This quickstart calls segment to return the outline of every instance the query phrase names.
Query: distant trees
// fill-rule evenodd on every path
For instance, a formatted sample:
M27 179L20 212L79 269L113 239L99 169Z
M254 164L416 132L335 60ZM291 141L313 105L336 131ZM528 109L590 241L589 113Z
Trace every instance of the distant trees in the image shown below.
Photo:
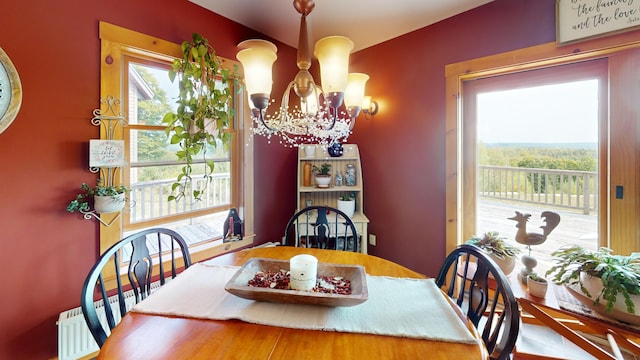
M493 145L479 144L478 149L478 165L514 167L532 169L544 169L586 171L594 172L598 170L597 153L596 148L580 147L556 147L552 144L547 147L543 147L538 144L534 146L525 144L519 145ZM575 176L559 175L553 175L535 172L527 173L526 179L535 191L543 193L552 188L558 189L562 186L569 185L572 193L581 193L582 181ZM504 183L493 178L480 181L484 184L482 191L495 190L504 191ZM516 189L508 189L512 191Z
M586 171L597 171L597 150L585 148L553 147L552 143L547 149L547 147L520 145L495 145L489 146L481 143L478 147L478 161L479 165L503 166L533 168Z
M143 100L138 100L138 123L147 125L162 126L162 130L141 130L137 132L137 161L176 161L176 145L170 145L166 135L162 121L165 114L172 110L171 102L166 91L152 74L143 66L133 64L134 68L154 95L151 99ZM138 168L138 182L162 179L171 179L176 177L181 171L182 164L171 166L157 166ZM215 169L215 173L229 172L229 162L218 162ZM221 159L226 156L225 151L220 147L215 149L209 149L210 153L216 153ZM203 173L204 165L196 165L193 173Z

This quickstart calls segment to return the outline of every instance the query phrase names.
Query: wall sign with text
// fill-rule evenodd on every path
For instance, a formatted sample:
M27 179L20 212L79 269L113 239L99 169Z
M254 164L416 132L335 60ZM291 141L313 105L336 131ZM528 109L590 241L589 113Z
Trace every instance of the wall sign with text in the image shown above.
M602 36L634 29L640 28L640 0L556 0L556 33L558 46L575 42L589 38Z
M89 148L90 157L89 162L89 167L119 167L126 166L124 148L124 140L100 140L90 139Z

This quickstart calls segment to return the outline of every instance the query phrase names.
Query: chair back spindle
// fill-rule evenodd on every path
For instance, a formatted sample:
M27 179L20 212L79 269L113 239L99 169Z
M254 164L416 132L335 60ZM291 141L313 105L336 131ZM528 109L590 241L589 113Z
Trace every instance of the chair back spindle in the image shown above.
M128 310L126 292L132 290L135 304L152 294L152 280L159 279L160 286L164 285L168 276L165 272L165 263L169 261L171 268L171 279L176 277L180 269L186 269L192 264L187 244L181 235L170 229L156 228L142 231L131 235L119 241L104 252L100 257L87 276L81 292L81 305L86 323L98 345L102 347L108 335ZM106 321L106 327L101 323L96 306L103 308ZM108 297L113 293L119 304L115 310ZM165 260L167 253L170 253L170 260ZM126 269L126 276L121 272ZM128 264L122 262L127 258Z
M309 206L295 213L288 222L285 229L284 245L300 247L307 247L351 251L357 252L359 243L356 227L352 220L343 211L327 206Z
M476 246L464 244L460 246L448 255L436 279L437 284L465 313L469 319L479 331L491 358L497 360L509 359L517 339L520 325L520 316L518 304L509 285L508 280L500 268L489 256Z

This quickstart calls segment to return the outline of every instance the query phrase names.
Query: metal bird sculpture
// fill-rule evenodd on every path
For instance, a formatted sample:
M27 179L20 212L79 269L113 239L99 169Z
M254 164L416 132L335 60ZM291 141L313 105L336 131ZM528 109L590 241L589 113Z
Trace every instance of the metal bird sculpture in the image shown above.
M541 212L541 217L545 223L545 225L539 227L544 230L542 234L538 233L527 233L526 225L531 215L529 214L525 214L515 211L516 215L508 219L517 221L516 228L518 229L515 238L518 243L525 244L530 248L531 245L538 245L546 241L548 235L556 228L560 221L560 215L554 212L548 211Z

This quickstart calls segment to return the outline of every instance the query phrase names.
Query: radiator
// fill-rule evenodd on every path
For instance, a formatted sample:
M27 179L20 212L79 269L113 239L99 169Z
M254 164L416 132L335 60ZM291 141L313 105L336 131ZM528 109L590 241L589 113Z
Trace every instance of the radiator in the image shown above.
M81 357L97 352L99 348L92 335L85 321L81 307L77 307L60 313L57 323L58 329L58 360L75 360ZM109 333L102 299L94 304L96 308L98 316L103 325L103 328L107 329L107 334ZM119 302L116 294L108 298L114 312L114 316L116 323L120 323ZM132 290L125 292L125 303L127 311L135 305L135 296ZM153 291L160 287L160 282L153 282L151 287Z

